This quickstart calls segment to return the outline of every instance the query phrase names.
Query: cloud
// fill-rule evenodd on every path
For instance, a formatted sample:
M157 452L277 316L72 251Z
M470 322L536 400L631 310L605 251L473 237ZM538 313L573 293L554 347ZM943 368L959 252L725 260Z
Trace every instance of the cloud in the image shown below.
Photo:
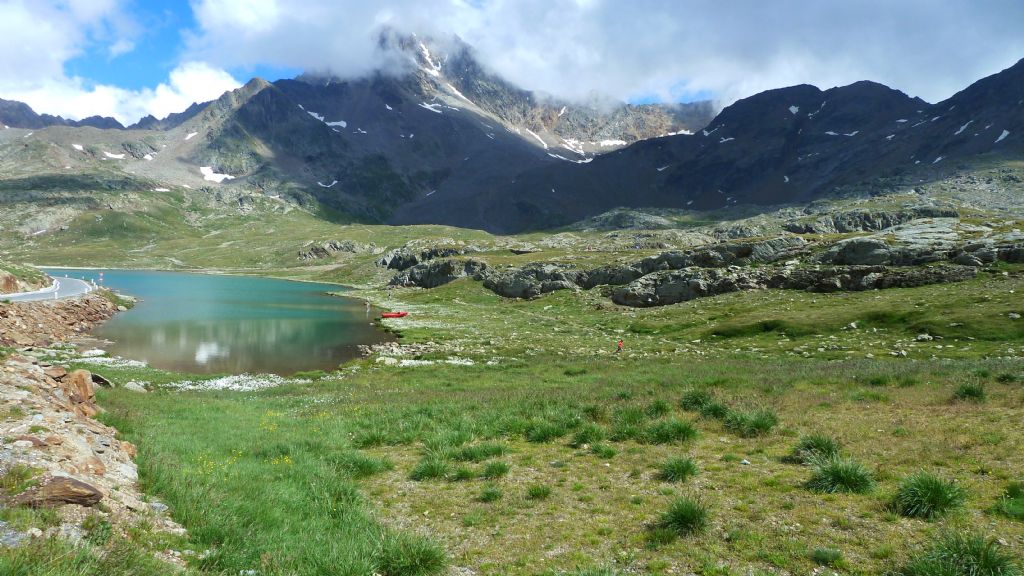
M593 90L624 99L653 94L669 101L710 92L726 102L767 89L808 82L826 88L869 78L936 102L980 77L999 71L1024 56L1024 39L1018 27L1024 19L1024 4L1017 0L992 0L981 5L971 0L900 0L847 0L841 3L812 0L663 1L659 0L469 0L366 2L355 0L197 0L193 3L198 29L188 42L194 56L227 67L267 64L353 76L365 74L383 64L375 48L376 32L385 25L409 32L443 35L454 32L476 47L483 63L523 87L572 98L587 98Z
M96 45L105 47L105 53L112 58L133 51L138 27L129 17L124 0L0 1L0 97L26 102L37 111L77 119L93 115L110 116L127 125L147 114L163 117L170 113L182 111L193 102L211 100L240 85L230 74L203 62L191 61L181 63L170 73L167 81L153 88L129 90L116 86L91 83L88 79L66 76L63 65Z

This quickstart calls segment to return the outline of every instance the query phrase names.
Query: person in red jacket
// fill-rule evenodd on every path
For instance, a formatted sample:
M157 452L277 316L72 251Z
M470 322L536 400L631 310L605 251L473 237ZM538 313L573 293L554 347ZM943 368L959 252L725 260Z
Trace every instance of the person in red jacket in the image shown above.
M620 353L623 349L624 343L622 339L618 339L616 353Z

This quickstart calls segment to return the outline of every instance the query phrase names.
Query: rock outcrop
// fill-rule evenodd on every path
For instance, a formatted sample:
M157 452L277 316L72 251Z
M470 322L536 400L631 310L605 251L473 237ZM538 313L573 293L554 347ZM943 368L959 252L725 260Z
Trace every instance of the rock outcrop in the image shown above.
M446 259L442 260L434 260L415 265L399 273L390 280L389 285L394 286L432 288L445 284L466 276L479 277L488 268L486 264L477 260L470 259L466 260Z
M435 259L453 257L481 251L473 246L433 246L419 251L406 247L391 250L377 260L376 264L381 267L403 271L415 265Z
M21 302L0 305L0 345L9 346L27 346L31 345L44 346L55 340L64 340L72 336L86 333L94 326L108 319L117 312L117 308L111 301L96 292L73 299L53 301Z
M952 266L894 268L882 266L849 266L851 267L779 268L746 268L710 269L692 268L654 273L615 290L612 296L613 301L622 305L637 307L659 306L683 302L703 297L745 290L772 288L805 290L815 292L854 291L902 287L910 287L967 280L978 274L974 267Z
M318 243L310 243L303 247L306 249L298 251L298 260L305 261L327 258L336 253L350 253L354 254L363 253L377 253L379 249L376 244L372 243L365 244L347 240L340 241L336 240L331 240Z
M921 206L895 210L856 210L833 214L822 215L811 221L803 220L793 220L783 224L783 228L789 232L798 233L829 234L868 231L878 231L923 218L955 218L960 215L956 209L930 206Z

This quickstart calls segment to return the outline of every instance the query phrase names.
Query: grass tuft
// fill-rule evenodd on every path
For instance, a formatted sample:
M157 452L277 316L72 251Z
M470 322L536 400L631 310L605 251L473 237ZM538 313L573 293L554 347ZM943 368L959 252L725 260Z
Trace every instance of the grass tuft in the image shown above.
M427 456L419 461L410 473L410 479L416 481L420 481L432 479L440 479L444 478L451 472L449 463L443 459L436 456Z
M506 462L495 461L487 464L481 474L481 477L491 480L501 478L507 475L511 467Z
M974 534L950 533L942 536L927 549L911 558L909 562L894 572L895 576L1021 576L1021 570L1011 554L1003 551L1001 546L993 539Z
M643 441L650 444L675 444L695 439L699 435L695 427L690 423L675 419L670 419L653 423L646 428L642 437Z
M808 489L819 492L828 493L837 493L841 492L854 493L865 493L871 490L875 483L871 472L863 465L851 459L845 459L838 457L833 457L814 461L814 470L806 485Z
M481 502L488 503L497 501L501 499L503 495L501 488L494 484L487 483L482 489L478 499Z
M591 444L590 452L599 458L606 459L613 458L618 452L612 447L606 444L600 443Z
M575 448L579 448L585 445L592 445L597 442L599 442L605 438L605 430L600 426L593 423L586 423L576 430L569 445Z
M1012 482L1007 487L1003 495L997 502L995 508L996 512L1013 520L1024 521L1024 482Z
M707 508L703 503L696 499L688 497L682 497L675 500L657 522L654 528L664 530L674 537L685 536L701 532L706 529L709 519L709 513ZM663 538L666 534L660 534Z
M917 518L934 519L962 505L966 497L965 491L952 482L941 478L936 475L926 471L921 471L907 477L900 485L893 501L893 507L896 512L904 516Z
M778 422L778 418L774 411L767 409L759 409L749 412L729 411L725 418L725 427L743 437L754 437L767 434Z
M980 383L964 383L957 388L953 396L955 400L978 402L984 402L986 395L984 385Z
M783 458L786 462L802 464L808 464L815 460L829 459L838 456L841 448L840 443L831 437L821 434L812 434L801 437L791 453Z
M819 565L839 568L843 563L843 557L841 551L827 548L816 548L811 555L812 560Z
M688 411L698 411L715 401L711 393L703 389L692 389L683 393L679 403L681 408Z
M667 482L682 482L695 475L699 472L698 466L692 458L686 457L679 457L670 459L663 463L656 475L657 479Z
M551 496L552 490L550 486L538 484L528 486L526 493L526 498L529 500L544 500Z
M491 458L504 455L507 451L504 445L496 443L482 443L463 447L453 454L453 458L458 461L481 462Z
M430 539L420 536L401 533L387 533L381 540L377 558L378 572L382 576L429 576L442 573L448 563L444 552L440 546Z

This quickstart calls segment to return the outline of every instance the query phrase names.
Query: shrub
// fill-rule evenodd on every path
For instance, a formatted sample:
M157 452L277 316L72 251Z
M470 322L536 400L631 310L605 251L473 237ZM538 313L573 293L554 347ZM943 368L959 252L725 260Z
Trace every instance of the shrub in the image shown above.
M480 462L493 457L504 455L507 451L505 445L494 443L482 443L463 447L453 455L454 460L463 461Z
M1015 520L1024 521L1024 483L1020 482L1013 482L1008 485L1003 495L997 503L995 509L998 513Z
M954 399L975 402L983 402L985 399L985 390L983 385L979 383L966 383L959 386L954 393Z
M854 460L837 457L833 457L814 461L814 470L806 485L810 489L817 492L832 493L842 492L863 493L870 491L874 486L874 480L870 471L864 466Z
M613 447L600 443L591 444L590 452L596 456L603 459L609 459L615 456L617 452Z
M1020 381L1024 378L1011 373L1003 373L996 376L996 381L1000 383L1012 383Z
M536 484L528 487L526 493L526 498L530 500L541 500L549 498L552 491L550 487L551 486Z
M790 455L787 456L783 459L788 462L804 464L809 463L815 460L828 459L838 456L840 451L840 446L839 442L828 436L820 434L811 434L802 437L793 449Z
M698 468L694 460L688 457L680 457L667 460L661 467L656 476L660 480L668 482L682 482L695 475L699 472Z
M655 527L662 528L677 536L682 536L702 532L708 525L708 511L705 505L698 500L687 497L682 497L675 500L661 517Z
M510 466L506 462L495 461L487 464L482 472L481 476L488 479L497 479L506 476L510 470Z
M1000 545L994 540L979 535L959 533L948 533L942 536L927 549L911 558L909 562L893 573L897 576L1020 576L1022 572L1011 554L1002 551Z
M427 456L420 460L413 469L410 474L410 480L419 481L430 479L438 479L443 478L449 474L450 468L448 462L441 458L434 456Z
M812 553L811 557L814 562L820 565L832 567L839 567L842 563L842 554L839 550L824 548L817 548Z
M601 441L605 436L605 431L601 426L591 423L587 423L578 428L574 434L570 445L575 448Z
M379 547L377 563L378 567L377 572L383 576L427 576L442 573L447 563L444 551L433 541L424 537L400 533L387 533L382 539Z
M707 390L699 389L692 389L683 393L680 402L680 407L685 410L692 411L700 410L705 406L714 402L713 396Z
M778 417L774 412L768 409L759 409L749 412L729 411L725 418L725 427L743 437L753 437L767 434L778 422Z
M493 484L486 484L482 489L480 494L478 500L485 503L494 502L501 499L503 495L502 490L497 486Z
M897 513L909 517L932 519L942 515L946 512L962 505L966 496L965 491L950 481L945 480L929 472L921 471L907 477L901 484L893 500L893 507Z
M695 439L698 433L691 423L675 419L670 419L653 423L646 428L643 435L643 439L646 443L653 444L665 444L678 443Z

